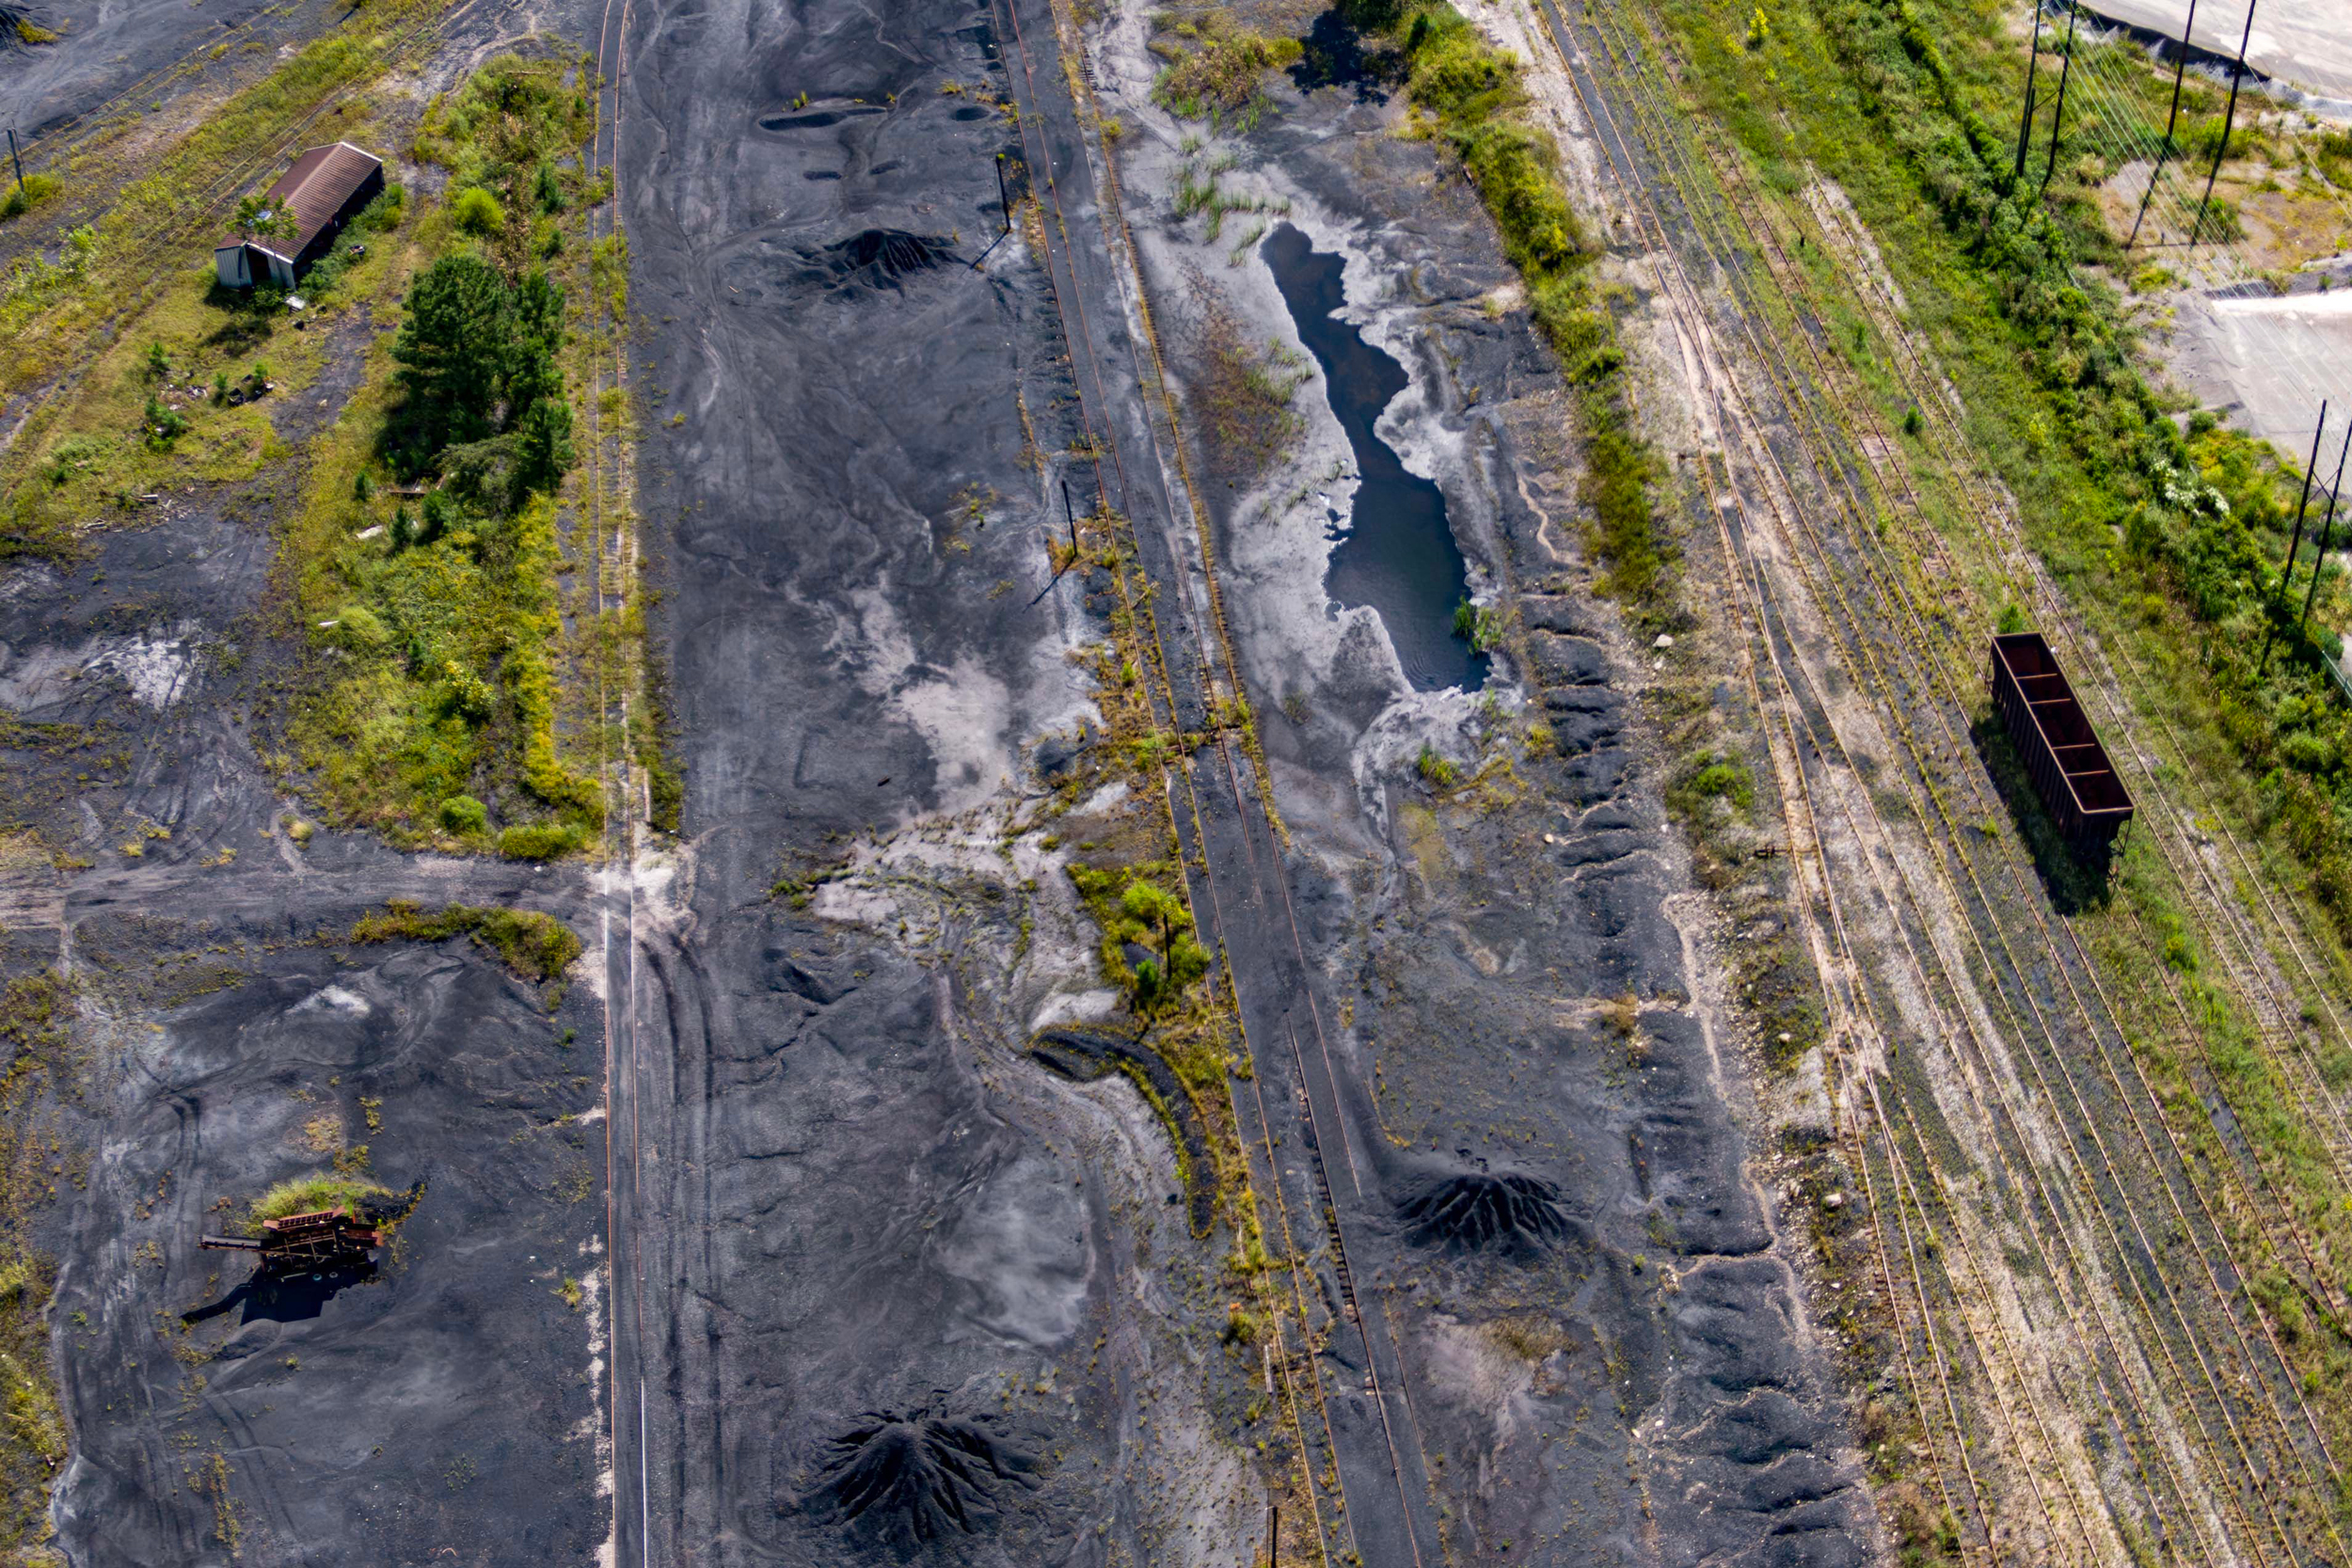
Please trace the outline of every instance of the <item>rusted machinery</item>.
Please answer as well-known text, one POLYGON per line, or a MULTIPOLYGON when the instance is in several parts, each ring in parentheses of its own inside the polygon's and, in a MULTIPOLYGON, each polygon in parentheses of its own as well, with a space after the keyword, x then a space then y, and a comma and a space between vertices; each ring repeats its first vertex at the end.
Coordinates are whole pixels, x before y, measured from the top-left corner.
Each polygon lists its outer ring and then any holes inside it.
POLYGON ((201 1248, 258 1253, 261 1271, 267 1275, 321 1275, 367 1265, 382 1241, 379 1227, 349 1209, 339 1205, 326 1210, 289 1215, 264 1222, 259 1239, 205 1234, 199 1242, 201 1248))
POLYGON ((2134 814, 2134 804, 2044 639, 2037 632, 2021 632, 1993 638, 1990 683, 1994 703, 2038 793, 2070 851, 2080 861, 2103 866, 2134 814))

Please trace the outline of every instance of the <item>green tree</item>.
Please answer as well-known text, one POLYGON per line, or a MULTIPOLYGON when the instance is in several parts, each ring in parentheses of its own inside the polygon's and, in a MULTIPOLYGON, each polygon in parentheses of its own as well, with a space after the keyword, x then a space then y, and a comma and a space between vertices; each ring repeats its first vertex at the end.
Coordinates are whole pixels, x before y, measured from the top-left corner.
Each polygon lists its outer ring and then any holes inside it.
POLYGON ((531 404, 517 426, 518 441, 515 483, 522 491, 551 491, 576 459, 571 438, 572 421, 570 408, 556 397, 544 397, 531 404))
POLYGON ((168 444, 188 430, 188 421, 178 410, 151 396, 146 404, 144 413, 151 444, 160 446, 168 444))
POLYGON ((1180 898, 1154 883, 1137 881, 1127 887, 1121 895, 1121 907, 1128 916, 1158 930, 1160 953, 1165 957, 1172 951, 1174 931, 1190 928, 1190 916, 1180 898))
POLYGON ((249 194, 240 198, 231 219, 232 231, 246 239, 272 239, 290 240, 299 233, 298 222, 290 212, 272 206, 262 195, 249 194))
POLYGON ((452 441, 476 441, 492 434, 495 414, 508 368, 509 291, 495 270, 477 255, 460 254, 441 257, 419 277, 408 294, 406 314, 393 350, 405 397, 400 419, 402 441, 415 469, 421 469, 452 441))
POLYGON ((564 292, 536 268, 513 288, 511 298, 513 341, 507 370, 506 393, 510 408, 525 411, 541 399, 561 397, 562 372, 556 356, 564 341, 564 292))

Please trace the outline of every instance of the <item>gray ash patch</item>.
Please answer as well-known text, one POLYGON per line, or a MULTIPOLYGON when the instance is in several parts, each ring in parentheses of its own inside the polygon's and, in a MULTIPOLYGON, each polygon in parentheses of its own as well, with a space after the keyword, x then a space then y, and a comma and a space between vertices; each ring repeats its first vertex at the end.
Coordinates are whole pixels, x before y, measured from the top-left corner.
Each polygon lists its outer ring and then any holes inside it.
POLYGON ((813 1511, 834 1517, 853 1530, 905 1548, 990 1530, 999 1519, 998 1500, 1008 1493, 1034 1488, 1034 1458, 992 1430, 986 1417, 955 1417, 919 1409, 903 1414, 866 1412, 856 1426, 830 1441, 825 1480, 809 1497, 813 1511))
POLYGON ((1566 1237, 1568 1227, 1559 1206, 1557 1190, 1544 1180, 1516 1173, 1466 1172, 1427 1180, 1399 1205, 1398 1213, 1410 1242, 1456 1254, 1492 1252, 1508 1258, 1528 1258, 1546 1252, 1566 1237))

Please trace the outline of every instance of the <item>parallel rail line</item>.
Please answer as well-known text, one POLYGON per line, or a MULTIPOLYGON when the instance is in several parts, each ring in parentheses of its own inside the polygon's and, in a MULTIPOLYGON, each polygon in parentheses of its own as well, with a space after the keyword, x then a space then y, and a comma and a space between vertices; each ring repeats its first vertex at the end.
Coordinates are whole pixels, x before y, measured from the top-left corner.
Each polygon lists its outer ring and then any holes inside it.
MULTIPOLYGON (((1629 194, 1630 194, 1630 188, 1633 182, 1628 180, 1624 171, 1616 167, 1616 158, 1617 149, 1610 148, 1608 144, 1608 139, 1605 135, 1602 139, 1604 150, 1610 153, 1611 157, 1612 173, 1622 182, 1628 184, 1629 188, 1629 194)), ((1586 111, 1588 119, 1595 119, 1596 130, 1600 129, 1599 121, 1593 116, 1591 105, 1588 103, 1586 107, 1586 111)), ((1572 86, 1576 86, 1574 70, 1571 68, 1569 74, 1569 78, 1572 86)), ((1578 87, 1577 89, 1580 97, 1582 96, 1582 90, 1581 87, 1578 87)), ((1670 257, 1672 256, 1671 246, 1667 246, 1666 249, 1670 257)), ((2073 983, 2071 974, 2067 976, 2070 987, 2073 983)), ((1824 554, 1822 559, 1835 559, 1824 554)), ((1557 22, 1555 17, 1554 22, 1554 25, 1557 25, 1557 22)), ((1554 42, 1557 43, 1558 40, 1555 36, 1554 42)), ((1735 394, 1738 389, 1735 383, 1735 394)), ((2185 1320, 2183 1320, 2184 1323, 2184 1327, 2185 1327, 2185 1320)), ((2217 1387, 2216 1390, 2217 1394, 2219 1393, 2217 1387)), ((1652 214, 1653 220, 1655 220, 1655 214, 1652 214)), ((2045 928, 2044 934, 2046 939, 2046 927, 2045 928)), ((1752 325, 1749 330, 1753 330, 1752 325)), ((2275 1526, 2275 1515, 2273 1522, 2275 1526)), ((1979 889, 1979 893, 1981 893, 1982 889, 1979 889)), ((2055 1210, 2053 1212, 2055 1219, 2055 1210)), ((2243 1342, 2241 1337, 2241 1346, 2243 1342)), ((2080 1093, 2077 1089, 2076 1094, 2080 1093)), ((2119 1186, 2118 1191, 2122 1190, 2119 1186)), ((2234 1323, 2232 1326, 2235 1327, 2234 1323)), ((1687 279, 1685 283, 1687 288, 1687 279)), ((2144 1132, 2142 1134, 2144 1140, 2144 1132)), ((1753 308, 1751 308, 1752 312, 1753 314, 1753 308)), ((1678 266, 1678 259, 1677 263, 1678 266)), ((1850 610, 1848 614, 1851 614, 1850 610)), ((1926 820, 1923 816, 1923 820, 1926 820)), ((1564 54, 1564 60, 1565 58, 1565 52, 1564 54)), ((1661 231, 1661 238, 1662 236, 1662 230, 1661 231)), ((1826 708, 1824 710, 1826 713, 1826 708)), ((2112 1168, 2110 1164, 2110 1169, 2112 1168)))

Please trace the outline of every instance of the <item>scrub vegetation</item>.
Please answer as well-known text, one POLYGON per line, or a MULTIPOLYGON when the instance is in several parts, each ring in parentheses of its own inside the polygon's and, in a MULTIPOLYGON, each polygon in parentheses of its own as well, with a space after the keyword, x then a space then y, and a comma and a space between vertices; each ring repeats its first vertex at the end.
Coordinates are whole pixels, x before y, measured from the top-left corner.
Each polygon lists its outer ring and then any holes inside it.
POLYGON ((1507 255, 1523 277, 1534 321, 1558 355, 1570 387, 1586 464, 1581 491, 1588 544, 1607 569, 1601 587, 1639 611, 1662 610, 1668 550, 1654 519, 1651 493, 1657 460, 1633 428, 1614 319, 1589 275, 1595 254, 1561 183, 1558 147, 1532 111, 1518 60, 1492 46, 1446 0, 1352 0, 1343 8, 1361 30, 1385 41, 1425 130, 1452 151, 1498 226, 1507 255))
MULTIPOLYGON (((1814 0, 1772 11, 1766 39, 1751 47, 1727 5, 1661 0, 1685 61, 1691 119, 1718 125, 1800 237, 1818 170, 1853 203, 1904 296, 1907 325, 1931 342, 1965 404, 1966 461, 1985 460, 2014 497, 2027 540, 2108 653, 2151 736, 2168 731, 2174 756, 2150 760, 2151 784, 2201 836, 2225 829, 2249 845, 2244 881, 2215 898, 2269 902, 2321 951, 2301 1023, 2316 1025, 2352 935, 2346 702, 2329 664, 2346 605, 2336 569, 2322 568, 2309 639, 2297 624, 2315 570, 2312 515, 2292 580, 2283 582, 2305 452, 2279 453, 2187 407, 2153 379, 2123 288, 2160 290, 2172 282, 2123 248, 2101 188, 2120 161, 2092 133, 2059 159, 2047 185, 2046 113, 2021 180, 2014 171, 2023 46, 1997 12, 1958 0, 1814 0)), ((2352 1433, 2344 1380, 2352 1347, 2331 1305, 2352 1222, 2322 1102, 2288 1069, 2210 914, 2192 914, 2168 854, 2136 842, 2092 897, 2028 803, 2015 820, 2098 970, 2136 1072, 2144 1076, 2193 1181, 2240 1181, 2262 1204, 2224 1205, 2215 1226, 2327 1443, 2352 1433), (2265 1214, 2287 1215, 2312 1237, 2308 1276, 2280 1262, 2265 1214)), ((1823 335, 1901 432, 1930 522, 1986 584, 2007 574, 1919 438, 1924 423, 1883 366, 1872 324, 1851 314, 1823 335)), ((1956 639, 2026 627, 2008 591, 1958 578, 1940 585, 1956 639)), ((1902 1505, 1900 1479, 1885 1490, 1907 1551, 1926 1560, 1958 1555, 1959 1535, 1930 1510, 1902 1505)), ((2231 156, 2290 165, 2327 142, 2272 124, 2231 142, 2231 156)), ((2219 146, 2218 102, 2191 84, 2178 142, 2210 155, 2219 146)), ((2342 1497, 2291 1490, 2287 1519, 2308 1535, 2343 1521, 2342 1497)), ((1852 295, 1838 261, 1817 245, 1797 267, 1821 300, 1852 295)), ((2157 138, 2170 81, 2142 67, 2120 112, 2153 113, 2157 138)), ((2033 798, 2004 742, 1985 752, 2009 800, 2033 798)), ((2318 1030, 2310 1069, 2333 1087, 2352 1066, 2318 1030)))
POLYGON ((1260 348, 1246 341, 1228 313, 1212 310, 1201 339, 1202 370, 1194 379, 1192 398, 1213 462, 1225 478, 1245 483, 1255 478, 1297 442, 1304 423, 1293 406, 1295 394, 1312 373, 1295 353, 1278 342, 1260 348))
MULTIPOLYGON (((23 222, 68 225, 52 245, 21 255, 0 277, 0 389, 19 393, 87 366, 84 383, 106 377, 124 348, 157 336, 134 324, 152 307, 184 314, 188 282, 198 268, 209 280, 217 219, 208 208, 215 193, 247 166, 257 150, 303 134, 316 140, 349 139, 366 146, 378 128, 376 105, 359 89, 398 61, 405 24, 429 8, 424 0, 377 0, 194 122, 185 135, 160 155, 127 159, 114 144, 152 127, 133 106, 84 139, 56 173, 37 178, 67 182, 65 189, 34 196, 23 222), (118 160, 127 166, 128 182, 104 199, 118 160)), ((29 459, 46 451, 56 420, 78 405, 76 397, 54 397, 36 411, 0 468, 13 489, 29 459)), ((13 493, 0 533, 0 559, 28 550, 53 554, 72 546, 71 530, 29 530, 13 493)))
POLYGON ((452 905, 428 912, 409 900, 389 901, 383 913, 362 917, 350 930, 350 940, 359 943, 393 941, 437 942, 464 935, 499 956, 510 971, 524 978, 544 981, 556 979, 583 950, 580 939, 563 923, 538 911, 452 905))
MULTIPOLYGON (((2352 937, 2352 733, 2344 698, 2323 661, 2341 648, 2327 624, 2345 613, 2340 574, 2326 569, 2309 641, 2295 625, 2313 566, 2312 516, 2291 594, 2280 592, 2305 452, 2282 457, 2201 414, 2178 423, 2179 405, 2144 373, 2122 297, 2086 268, 2119 265, 2124 255, 2096 205, 2101 168, 2063 161, 2044 200, 2040 141, 2023 181, 2014 178, 2016 70, 2023 48, 1981 10, 1955 0, 1812 0, 1775 13, 1766 71, 1726 29, 1726 8, 1677 2, 1663 8, 1698 67, 1692 88, 1774 187, 1801 189, 1807 164, 1833 170, 1890 256, 1919 322, 1943 346, 1970 406, 1970 433, 2017 497, 2032 539, 2078 605, 2178 680, 2167 696, 2239 767, 2230 788, 2270 844, 2293 860, 2342 936, 2352 937)), ((2178 142, 2218 144, 2218 104, 2188 99, 2178 142)), ((2264 150, 2251 133, 2233 152, 2264 150)))
POLYGON ((575 459, 564 354, 570 313, 566 288, 548 270, 563 218, 588 196, 580 171, 558 167, 590 135, 588 100, 564 61, 504 56, 425 113, 415 151, 450 171, 450 199, 420 219, 412 255, 421 265, 407 292, 397 339, 372 351, 365 386, 313 457, 294 534, 294 594, 309 635, 308 689, 288 730, 289 749, 332 818, 373 828, 396 844, 437 844, 541 860, 584 844, 603 822, 602 790, 564 755, 557 730, 557 672, 564 634, 555 581, 562 567, 555 493, 575 459))
MULTIPOLYGON (((587 69, 559 56, 500 56, 424 111, 411 152, 447 171, 447 200, 415 201, 394 182, 302 279, 299 316, 277 289, 224 290, 213 281, 212 231, 177 231, 178 189, 234 171, 252 136, 226 142, 224 127, 342 138, 389 153, 397 134, 357 87, 391 62, 386 45, 336 33, 310 45, 151 162, 117 209, 61 235, 56 261, 23 260, 0 282, 0 378, 18 388, 67 371, 0 460, 0 558, 27 552, 69 560, 93 524, 137 523, 173 497, 243 485, 281 517, 276 607, 305 655, 289 701, 266 703, 255 741, 290 787, 311 793, 323 821, 372 828, 395 844, 547 859, 592 842, 604 818, 593 758, 617 743, 577 691, 582 671, 643 652, 631 629, 564 622, 564 474, 574 465, 572 382, 583 353, 573 341, 592 283, 583 214, 610 192, 579 166, 593 118, 587 69), (359 386, 324 430, 304 429, 313 386, 359 356, 359 386)), ((657 766, 657 799, 675 816, 675 775, 657 766)), ((658 722, 646 719, 637 750, 659 760, 658 722)))
POLYGON ((1178 868, 1169 863, 1150 863, 1113 869, 1073 866, 1073 882, 1102 933, 1102 961, 1104 972, 1120 984, 1135 1014, 1154 1019, 1181 1004, 1185 992, 1208 972, 1209 957, 1196 938, 1193 920, 1184 900, 1178 868), (1140 950, 1131 960, 1128 949, 1140 950))
POLYGON ((1253 128, 1268 104, 1261 85, 1264 71, 1290 66, 1300 58, 1304 48, 1297 39, 1267 36, 1247 27, 1223 8, 1213 8, 1193 17, 1162 12, 1153 16, 1154 33, 1148 47, 1168 63, 1153 82, 1152 99, 1174 115, 1238 130, 1253 128))
POLYGON ((32 1207, 54 1193, 63 1167, 45 1131, 41 1106, 66 1070, 67 1023, 72 1002, 72 986, 53 971, 11 980, 0 993, 0 1048, 11 1058, 0 1082, 0 1556, 10 1561, 51 1561, 41 1545, 48 1538, 48 1490, 68 1451, 67 1432, 49 1368, 46 1314, 54 1284, 53 1268, 31 1245, 32 1207))

